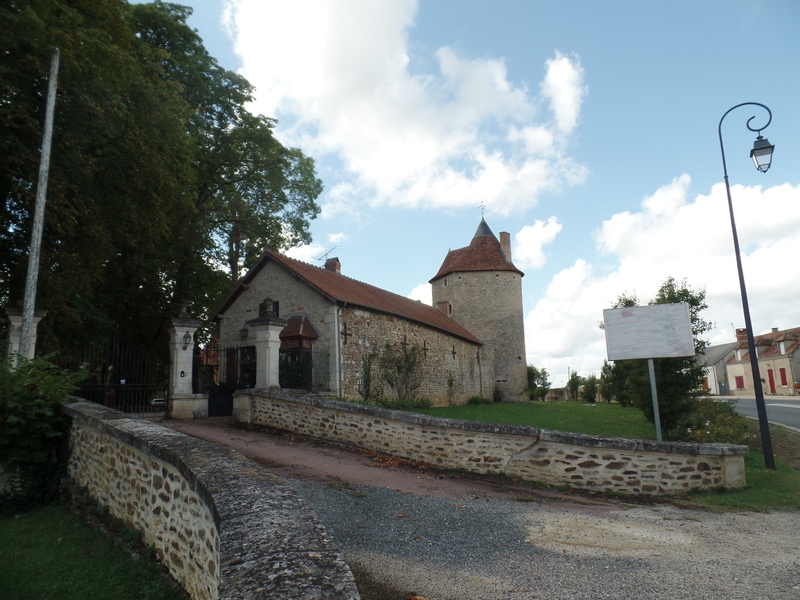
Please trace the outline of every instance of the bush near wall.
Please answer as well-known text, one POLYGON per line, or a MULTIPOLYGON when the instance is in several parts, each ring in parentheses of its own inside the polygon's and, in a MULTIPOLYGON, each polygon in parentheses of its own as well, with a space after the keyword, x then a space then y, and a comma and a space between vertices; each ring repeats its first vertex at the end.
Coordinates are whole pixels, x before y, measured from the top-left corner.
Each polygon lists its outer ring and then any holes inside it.
POLYGON ((71 373, 60 369, 44 358, 29 360, 19 357, 17 367, 12 369, 10 361, 4 361, 0 367, 0 474, 0 509, 7 510, 51 500, 58 492, 60 477, 65 470, 68 457, 67 435, 72 420, 60 408, 85 374, 71 373))

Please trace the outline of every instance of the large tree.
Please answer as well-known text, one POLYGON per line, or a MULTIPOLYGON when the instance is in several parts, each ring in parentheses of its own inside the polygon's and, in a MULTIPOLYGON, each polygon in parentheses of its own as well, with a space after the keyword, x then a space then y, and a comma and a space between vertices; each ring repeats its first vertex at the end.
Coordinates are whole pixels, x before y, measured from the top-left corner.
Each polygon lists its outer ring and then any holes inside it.
MULTIPOLYGON (((654 358, 654 367, 661 425, 666 435, 679 424, 695 407, 695 399, 700 392, 704 368, 692 357, 654 358)), ((654 422, 654 413, 647 360, 623 360, 614 362, 610 372, 604 372, 604 377, 610 377, 608 391, 623 404, 630 402, 643 411, 649 421, 654 422)), ((694 291, 685 281, 679 283, 670 276, 664 281, 650 305, 686 302, 689 307, 694 345, 696 354, 701 354, 708 343, 701 337, 712 328, 712 324, 701 317, 700 312, 707 308, 705 290, 694 291)), ((621 294, 613 308, 637 306, 639 302, 636 295, 621 294)))
POLYGON ((164 319, 174 315, 181 300, 189 301, 191 313, 203 317, 217 304, 244 267, 266 248, 283 249, 309 240, 308 222, 319 210, 314 200, 322 190, 311 159, 298 150, 284 147, 273 136, 274 121, 247 111, 254 90, 244 78, 221 68, 186 22, 190 8, 160 2, 131 6, 121 0, 14 0, 0 5, 0 194, 0 304, 13 304, 22 299, 51 48, 61 49, 61 64, 37 306, 49 311, 39 330, 44 348, 60 349, 81 343, 108 329, 152 344, 164 319))

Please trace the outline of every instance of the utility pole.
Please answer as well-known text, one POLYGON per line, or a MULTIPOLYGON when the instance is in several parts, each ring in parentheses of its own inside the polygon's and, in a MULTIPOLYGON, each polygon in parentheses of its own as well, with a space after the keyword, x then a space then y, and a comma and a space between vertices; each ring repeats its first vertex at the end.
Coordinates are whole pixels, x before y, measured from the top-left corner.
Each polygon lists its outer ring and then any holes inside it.
POLYGON ((30 348, 32 324, 35 306, 45 206, 50 160, 50 156, 57 85, 57 78, 60 54, 58 49, 54 48, 52 52, 44 130, 34 215, 33 222, 23 309, 23 314, 18 352, 19 356, 27 357, 30 348))

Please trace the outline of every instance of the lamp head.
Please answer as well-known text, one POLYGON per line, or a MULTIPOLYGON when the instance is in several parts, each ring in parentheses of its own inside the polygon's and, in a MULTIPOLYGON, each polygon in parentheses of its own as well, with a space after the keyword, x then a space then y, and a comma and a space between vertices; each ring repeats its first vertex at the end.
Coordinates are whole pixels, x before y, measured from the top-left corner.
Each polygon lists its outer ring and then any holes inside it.
POLYGON ((772 156, 775 147, 767 139, 760 135, 759 134, 750 153, 750 157, 753 159, 756 169, 765 174, 771 166, 772 156))
POLYGON ((187 331, 183 338, 184 345, 188 346, 192 341, 192 337, 191 332, 187 331))

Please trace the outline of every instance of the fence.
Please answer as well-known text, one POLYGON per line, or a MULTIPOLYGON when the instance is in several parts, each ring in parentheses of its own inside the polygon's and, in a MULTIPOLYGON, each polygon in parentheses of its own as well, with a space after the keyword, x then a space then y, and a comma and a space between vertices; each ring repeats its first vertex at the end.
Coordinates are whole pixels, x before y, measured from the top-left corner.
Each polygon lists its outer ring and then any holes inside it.
POLYGON ((89 376, 78 385, 76 395, 85 399, 129 414, 146 415, 165 413, 168 399, 169 362, 166 353, 143 350, 130 342, 109 334, 104 342, 87 346, 79 353, 70 356, 56 355, 54 362, 62 368, 73 370, 85 370, 89 376))
POLYGON ((314 392, 329 389, 329 353, 325 350, 298 349, 280 350, 279 375, 281 388, 288 389, 299 389, 314 392))

